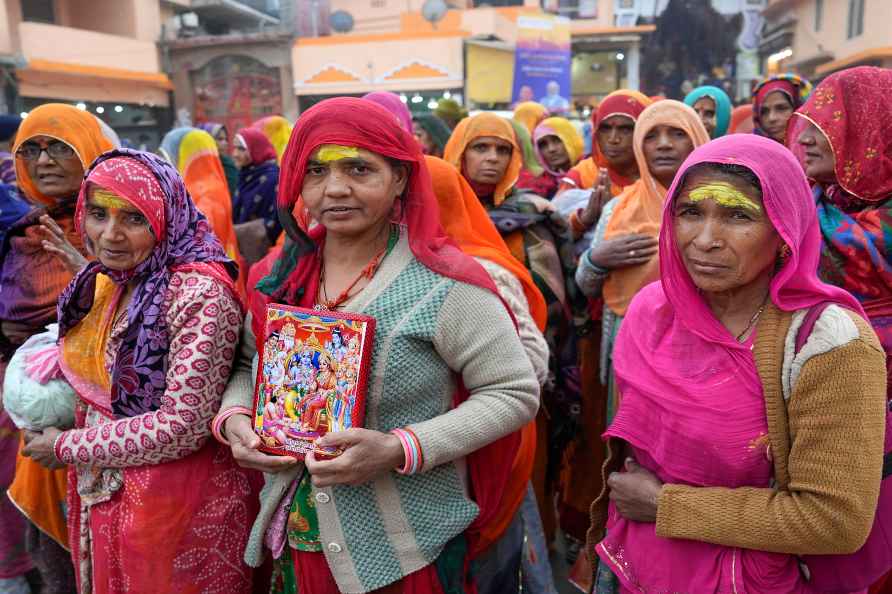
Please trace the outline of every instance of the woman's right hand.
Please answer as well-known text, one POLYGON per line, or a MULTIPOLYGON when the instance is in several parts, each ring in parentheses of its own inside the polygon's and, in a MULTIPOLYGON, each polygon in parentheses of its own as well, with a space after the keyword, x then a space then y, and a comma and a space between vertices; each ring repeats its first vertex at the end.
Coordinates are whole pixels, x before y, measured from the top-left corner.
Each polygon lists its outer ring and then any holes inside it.
POLYGON ((587 229, 595 225, 598 221, 605 205, 613 198, 610 190, 611 186, 607 171, 606 169, 600 169, 599 176, 596 184, 593 188, 588 203, 579 216, 580 223, 587 229))
POLYGON ((643 264, 649 261, 658 251, 658 240, 648 235, 640 234, 629 234, 599 242, 590 249, 589 256, 591 263, 600 268, 610 270, 643 264))
POLYGON ((225 435, 230 444, 233 457, 241 467, 261 471, 267 473, 277 473, 294 467, 298 463, 295 458, 288 456, 279 456, 266 454, 258 450, 261 443, 259 436, 252 430, 252 420, 248 415, 237 414, 228 418, 224 424, 225 435))
POLYGON ((39 218, 41 224, 39 228, 44 237, 42 241, 42 245, 45 250, 56 255, 69 271, 72 274, 76 274, 87 265, 88 261, 68 240, 64 232, 54 220, 49 215, 44 215, 39 218))

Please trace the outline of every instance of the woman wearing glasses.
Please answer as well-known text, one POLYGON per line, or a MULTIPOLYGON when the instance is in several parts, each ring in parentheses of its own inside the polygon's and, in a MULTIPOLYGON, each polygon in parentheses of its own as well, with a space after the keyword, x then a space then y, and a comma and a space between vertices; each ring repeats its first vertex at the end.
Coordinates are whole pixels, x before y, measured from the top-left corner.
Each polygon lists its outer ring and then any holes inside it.
MULTIPOLYGON (((86 166, 102 153, 113 148, 113 142, 104 135, 95 117, 70 105, 46 104, 32 111, 20 126, 15 147, 17 181, 23 195, 37 207, 11 227, 0 251, 0 381, 13 352, 28 338, 56 320, 56 306, 59 296, 77 270, 84 264, 82 243, 74 229, 75 203, 86 166)), ((46 470, 30 459, 20 456, 17 465, 18 433, 4 411, 0 413, 0 490, 8 489, 9 497, 29 519, 27 529, 21 525, 21 518, 4 496, 0 504, 0 576, 19 575, 34 566, 39 570, 44 593, 74 592, 74 577, 70 558, 64 549, 68 546, 63 504, 66 490, 65 470, 46 470), (24 530, 30 531, 30 559, 20 553, 11 558, 4 553, 23 550, 24 530)))

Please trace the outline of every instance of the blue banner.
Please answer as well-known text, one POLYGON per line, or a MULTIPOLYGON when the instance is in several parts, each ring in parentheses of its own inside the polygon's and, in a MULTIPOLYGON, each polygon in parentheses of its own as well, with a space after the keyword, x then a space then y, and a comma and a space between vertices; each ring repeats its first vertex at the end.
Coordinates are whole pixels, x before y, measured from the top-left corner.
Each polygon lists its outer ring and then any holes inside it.
POLYGON ((523 15, 518 17, 518 33, 515 51, 515 62, 512 99, 514 104, 526 101, 535 101, 540 103, 552 113, 564 113, 570 108, 570 99, 572 95, 571 77, 570 22, 567 18, 548 15, 527 16, 523 15))

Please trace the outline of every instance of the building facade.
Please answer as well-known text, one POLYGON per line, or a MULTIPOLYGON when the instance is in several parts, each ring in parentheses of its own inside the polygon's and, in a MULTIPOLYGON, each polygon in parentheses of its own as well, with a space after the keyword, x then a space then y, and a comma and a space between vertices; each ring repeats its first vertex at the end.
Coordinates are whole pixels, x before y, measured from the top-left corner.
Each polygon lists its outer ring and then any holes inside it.
POLYGON ((789 71, 794 71, 811 80, 817 81, 836 71, 853 66, 866 65, 892 67, 892 3, 887 0, 770 0, 763 14, 766 21, 760 53, 764 72, 768 74, 789 71))
POLYGON ((175 91, 174 97, 178 123, 182 124, 215 121, 225 123, 230 133, 267 115, 284 115, 293 121, 297 115, 297 104, 292 81, 291 48, 296 31, 297 9, 306 2, 298 0, 280 0, 275 2, 220 0, 180 0, 165 16, 164 34, 161 46, 175 91))
POLYGON ((302 30, 304 34, 296 39, 292 51, 294 90, 301 110, 330 95, 360 95, 377 89, 402 94, 414 112, 429 109, 441 97, 454 97, 472 108, 503 109, 510 106, 518 16, 546 11, 571 18, 573 99, 576 104, 590 104, 619 87, 638 88, 639 47, 643 36, 654 30, 653 25, 616 27, 613 0, 512 0, 480 2, 478 7, 470 0, 450 0, 447 11, 436 15, 424 14, 425 0, 309 0, 317 11, 304 13, 302 30))
POLYGON ((116 129, 120 136, 136 146, 155 147, 172 120, 170 106, 171 82, 163 71, 157 45, 161 29, 162 3, 158 0, 0 0, 0 68, 3 73, 1 107, 4 112, 26 113, 38 105, 48 102, 71 103, 94 114, 116 129))

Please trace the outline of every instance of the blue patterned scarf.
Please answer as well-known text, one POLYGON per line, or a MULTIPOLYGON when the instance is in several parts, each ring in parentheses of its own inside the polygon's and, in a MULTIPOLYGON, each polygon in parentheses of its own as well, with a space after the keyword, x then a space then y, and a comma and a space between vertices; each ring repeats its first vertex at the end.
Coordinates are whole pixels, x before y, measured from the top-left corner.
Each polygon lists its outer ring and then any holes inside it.
POLYGON ((260 218, 264 219, 267 234, 271 242, 275 242, 282 230, 279 220, 276 202, 278 189, 279 167, 274 161, 267 161, 256 165, 252 165, 242 169, 239 174, 239 182, 238 189, 233 200, 233 223, 239 224, 260 218))

